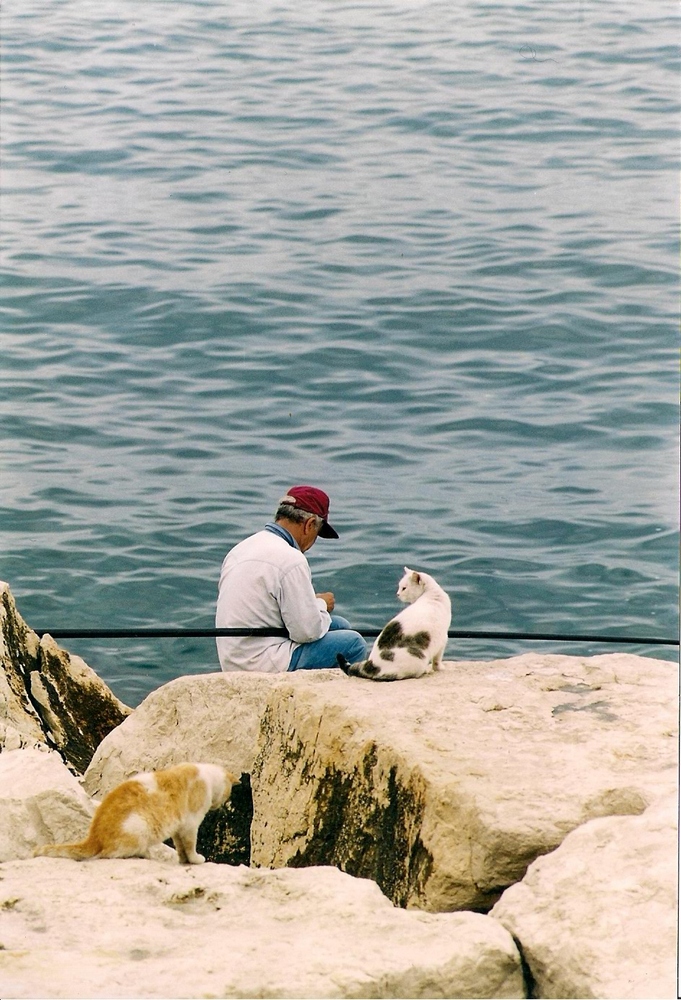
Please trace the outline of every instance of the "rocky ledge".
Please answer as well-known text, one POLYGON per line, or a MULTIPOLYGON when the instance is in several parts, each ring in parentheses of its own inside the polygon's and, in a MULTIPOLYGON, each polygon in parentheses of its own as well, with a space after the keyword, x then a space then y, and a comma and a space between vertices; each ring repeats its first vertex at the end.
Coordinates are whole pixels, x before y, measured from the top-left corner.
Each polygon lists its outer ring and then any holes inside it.
MULTIPOLYGON (((178 679, 154 692, 102 739, 80 781, 74 755, 55 739, 60 705, 51 702, 52 724, 39 714, 25 663, 36 663, 36 638, 21 622, 25 645, 5 646, 0 708, 5 737, 0 765, 0 977, 7 996, 44 995, 41 977, 61 967, 51 949, 70 949, 69 969, 82 970, 82 996, 121 995, 131 981, 137 996, 394 996, 675 997, 677 672, 673 663, 625 654, 589 657, 528 654, 498 662, 447 662, 440 673, 417 680, 381 685, 329 671, 272 676, 209 674, 178 679), (240 800, 206 818, 200 851, 223 864, 187 870, 166 861, 73 862, 44 858, 28 860, 35 845, 82 836, 97 798, 137 770, 164 766, 188 759, 212 761, 251 775, 240 800), (111 892, 111 952, 90 929, 90 900, 108 899, 111 892), (186 967, 203 970, 191 981, 163 970, 176 968, 166 939, 171 912, 186 967), (55 913, 64 913, 62 944, 51 941, 55 913), (239 952, 228 970, 224 941, 239 952), (466 963, 478 954, 477 979, 466 963), (138 945, 140 926, 150 939, 138 945)), ((72 995, 56 973, 49 981, 50 996, 72 995)))
POLYGON ((40 859, 2 864, 0 888, 0 976, 3 997, 234 997, 359 998, 478 997, 523 998, 525 994, 520 958, 510 933, 492 918, 470 913, 432 915, 395 909, 373 882, 352 878, 333 868, 270 871, 211 864, 186 868, 157 861, 102 861, 79 864, 61 859, 40 859))
POLYGON ((270 867, 333 864, 353 875, 373 878, 396 904, 438 911, 461 909, 488 910, 508 886, 521 880, 532 860, 557 848, 570 831, 596 817, 640 814, 663 794, 675 791, 677 751, 676 669, 668 662, 622 654, 588 657, 529 654, 501 661, 445 663, 440 673, 393 684, 376 684, 356 678, 291 677, 272 688, 262 720, 252 775, 253 792, 252 863, 270 867))

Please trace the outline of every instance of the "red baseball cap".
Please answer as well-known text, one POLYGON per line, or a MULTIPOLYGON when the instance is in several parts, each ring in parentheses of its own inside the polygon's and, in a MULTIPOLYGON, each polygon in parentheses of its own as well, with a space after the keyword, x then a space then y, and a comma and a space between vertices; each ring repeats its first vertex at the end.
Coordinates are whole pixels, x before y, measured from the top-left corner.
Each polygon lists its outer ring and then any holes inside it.
POLYGON ((299 485, 291 488, 280 500, 279 504, 286 504, 322 517, 324 522, 319 533, 319 537, 330 538, 338 538, 339 536, 335 529, 327 521, 329 509, 329 496, 320 489, 307 485, 299 485))

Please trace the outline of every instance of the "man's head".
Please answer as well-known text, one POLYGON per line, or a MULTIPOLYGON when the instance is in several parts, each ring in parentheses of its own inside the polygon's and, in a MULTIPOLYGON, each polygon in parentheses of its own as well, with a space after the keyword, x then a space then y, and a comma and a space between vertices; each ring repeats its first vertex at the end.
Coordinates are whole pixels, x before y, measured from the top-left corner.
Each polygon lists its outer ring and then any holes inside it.
POLYGON ((339 538, 338 534, 327 520, 329 509, 329 496, 321 490, 307 485, 294 486, 280 499, 275 518, 276 522, 287 521, 289 529, 294 536, 302 551, 309 549, 318 537, 329 538, 339 538))

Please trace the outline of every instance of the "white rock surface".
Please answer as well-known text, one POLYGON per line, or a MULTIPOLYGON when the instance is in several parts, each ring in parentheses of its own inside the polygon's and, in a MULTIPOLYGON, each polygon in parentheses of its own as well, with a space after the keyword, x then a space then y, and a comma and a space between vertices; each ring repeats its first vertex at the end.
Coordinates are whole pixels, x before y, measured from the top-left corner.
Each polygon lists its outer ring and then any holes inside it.
POLYGON ((82 839, 87 831, 95 806, 57 753, 48 750, 26 749, 6 750, 0 756, 0 861, 32 857, 34 848, 47 843, 66 842, 82 839))
POLYGON ((636 817, 616 817, 593 820, 568 835, 558 850, 534 862, 521 882, 507 889, 491 913, 518 939, 535 982, 533 995, 540 998, 612 998, 616 1000, 664 1000, 676 997, 677 893, 677 796, 671 796, 636 817))
POLYGON ((518 953, 509 933, 497 921, 477 913, 431 914, 395 909, 372 882, 354 879, 332 868, 266 871, 209 864, 187 867, 140 860, 79 862, 40 858, 0 865, 0 978, 3 998, 196 997, 380 998, 461 997, 513 998, 526 996, 518 953))
POLYGON ((374 878, 393 902, 433 910, 488 909, 507 886, 521 879, 532 860, 556 848, 572 829, 598 816, 640 814, 659 794, 676 787, 677 707, 677 669, 673 663, 625 653, 591 657, 529 654, 501 661, 445 663, 442 671, 416 680, 382 684, 344 676, 286 675, 272 689, 260 734, 259 752, 252 773, 254 816, 251 831, 253 864, 272 867, 335 864, 353 875, 374 878))
POLYGON ((250 773, 254 756, 260 720, 271 689, 278 681, 278 674, 220 673, 180 677, 153 691, 127 719, 104 739, 97 749, 84 777, 84 786, 90 794, 101 796, 136 772, 164 768, 189 759, 222 764, 237 774, 250 773))

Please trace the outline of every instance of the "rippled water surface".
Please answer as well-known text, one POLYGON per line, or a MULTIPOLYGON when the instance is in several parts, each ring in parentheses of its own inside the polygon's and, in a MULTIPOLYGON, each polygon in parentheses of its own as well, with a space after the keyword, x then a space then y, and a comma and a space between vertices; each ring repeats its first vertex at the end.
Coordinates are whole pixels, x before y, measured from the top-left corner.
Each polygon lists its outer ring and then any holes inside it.
MULTIPOLYGON (((639 4, 600 0, 513 3, 313 0, 254 3, 6 0, 2 10, 2 453, 0 569, 31 626, 40 627, 212 626, 218 571, 226 550, 269 518, 278 497, 294 482, 312 482, 328 490, 340 542, 319 542, 309 555, 318 589, 335 591, 338 610, 359 626, 380 626, 397 609, 393 593, 404 563, 432 572, 454 599, 454 628, 585 632, 673 637, 677 626, 677 253, 678 9, 669 1, 639 4)), ((212 639, 64 643, 89 661, 129 704, 177 674, 218 669, 212 639)), ((483 657, 542 648, 594 653, 606 647, 452 641, 449 657, 483 657)), ((672 648, 632 648, 672 659, 672 648)))

